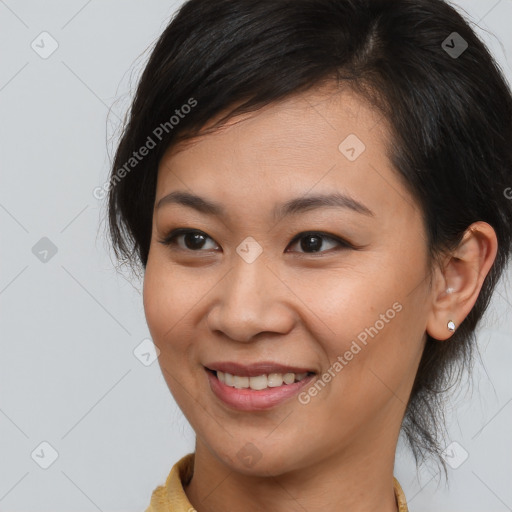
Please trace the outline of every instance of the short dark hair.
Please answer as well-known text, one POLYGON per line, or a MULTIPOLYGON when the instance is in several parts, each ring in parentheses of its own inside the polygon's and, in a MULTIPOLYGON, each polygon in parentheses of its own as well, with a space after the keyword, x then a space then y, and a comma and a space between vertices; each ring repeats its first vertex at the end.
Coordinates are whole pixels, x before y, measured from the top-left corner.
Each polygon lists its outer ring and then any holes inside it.
POLYGON ((417 465, 431 454, 446 470, 439 435, 445 431, 443 416, 443 394, 463 368, 470 368, 476 339, 475 329, 507 264, 511 249, 512 203, 505 191, 512 187, 512 99, 510 90, 494 58, 462 16, 443 0, 189 0, 183 4, 154 46, 141 78, 114 157, 108 201, 108 227, 116 256, 145 269, 150 245, 158 164, 165 150, 178 141, 197 135, 204 125, 222 112, 228 112, 215 126, 238 114, 253 111, 278 100, 328 82, 347 84, 383 113, 393 133, 388 155, 396 170, 420 206, 423 213, 431 262, 460 243, 464 231, 475 221, 485 221, 494 228, 498 241, 498 252, 474 306, 448 342, 441 343, 428 336, 402 424, 402 432, 410 443, 417 465), (149 138, 157 145, 142 160, 132 161, 134 170, 125 167, 138 149, 149 144, 149 138))

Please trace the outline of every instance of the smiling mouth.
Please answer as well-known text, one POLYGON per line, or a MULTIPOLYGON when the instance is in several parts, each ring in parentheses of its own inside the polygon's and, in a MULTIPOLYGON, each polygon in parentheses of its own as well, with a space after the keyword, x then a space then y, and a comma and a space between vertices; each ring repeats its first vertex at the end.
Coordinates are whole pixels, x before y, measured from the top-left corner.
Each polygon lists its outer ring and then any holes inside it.
POLYGON ((310 376, 315 374, 312 372, 308 372, 294 373, 290 372, 286 373, 272 373, 253 376, 247 376, 237 375, 225 372, 213 370, 206 368, 206 370, 216 376, 218 380, 227 386, 237 389, 249 389, 258 391, 290 385, 301 381, 310 376))

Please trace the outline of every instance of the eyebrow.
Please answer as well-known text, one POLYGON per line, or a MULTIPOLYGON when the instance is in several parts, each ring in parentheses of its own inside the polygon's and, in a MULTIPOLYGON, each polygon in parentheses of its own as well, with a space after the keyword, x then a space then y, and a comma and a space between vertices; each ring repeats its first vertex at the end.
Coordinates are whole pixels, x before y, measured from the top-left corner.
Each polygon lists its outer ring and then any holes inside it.
MULTIPOLYGON (((300 197, 291 199, 281 204, 276 205, 273 211, 274 220, 279 220, 287 216, 304 212, 319 208, 330 207, 345 208, 367 216, 375 216, 374 212, 360 202, 347 195, 338 192, 330 194, 320 194, 300 197)), ((225 214, 225 209, 220 203, 216 203, 191 193, 184 191, 174 191, 165 196, 158 201, 155 210, 156 210, 167 204, 178 204, 192 208, 201 213, 209 215, 222 216, 225 214)))

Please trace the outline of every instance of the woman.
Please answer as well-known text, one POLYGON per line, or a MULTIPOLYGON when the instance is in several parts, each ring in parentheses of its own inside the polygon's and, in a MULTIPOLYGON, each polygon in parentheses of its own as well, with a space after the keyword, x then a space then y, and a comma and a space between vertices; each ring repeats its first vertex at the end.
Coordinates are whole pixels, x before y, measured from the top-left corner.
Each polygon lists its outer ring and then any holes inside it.
POLYGON ((110 231, 116 253, 144 269, 144 308, 151 335, 160 352, 159 362, 169 389, 196 433, 196 451, 175 463, 165 484, 154 491, 147 511, 296 510, 407 511, 406 498, 393 474, 396 445, 401 429, 408 439, 418 464, 430 455, 442 465, 442 391, 451 385, 453 373, 469 363, 476 329, 511 253, 512 203, 506 193, 512 182, 512 97, 504 79, 486 48, 456 11, 441 0, 190 0, 183 5, 157 42, 141 78, 114 161, 109 196, 110 231))

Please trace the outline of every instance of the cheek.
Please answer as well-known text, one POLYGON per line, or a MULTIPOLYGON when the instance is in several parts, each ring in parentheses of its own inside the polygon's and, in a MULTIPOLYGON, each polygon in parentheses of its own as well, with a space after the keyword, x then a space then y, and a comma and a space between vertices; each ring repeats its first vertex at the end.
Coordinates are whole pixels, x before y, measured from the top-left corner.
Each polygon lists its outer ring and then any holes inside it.
POLYGON ((183 310, 187 301, 187 291, 191 288, 190 283, 188 287, 182 284, 181 274, 160 255, 157 251, 153 250, 149 255, 144 278, 143 297, 145 314, 150 328, 160 331, 164 326, 166 330, 170 329, 179 317, 183 315, 183 310))
POLYGON ((150 255, 144 276, 143 299, 146 320, 154 342, 161 351, 167 350, 169 344, 166 340, 171 339, 174 333, 179 327, 179 320, 185 315, 186 305, 185 289, 181 286, 178 274, 157 258, 150 255))
POLYGON ((158 267, 154 264, 150 258, 148 261, 144 278, 143 297, 144 310, 147 323, 155 344, 160 345, 162 333, 165 331, 165 324, 167 324, 169 319, 163 314, 163 303, 167 300, 166 293, 167 287, 165 281, 159 277, 158 267))
POLYGON ((186 291, 188 287, 183 288, 178 274, 169 269, 165 261, 159 263, 156 258, 149 257, 144 278, 143 299, 146 321, 153 341, 160 351, 158 361, 163 376, 171 393, 182 410, 186 411, 190 397, 186 390, 192 390, 196 388, 189 370, 188 361, 191 357, 189 353, 192 348, 191 337, 186 331, 186 314, 192 309, 187 300, 186 291))
POLYGON ((330 350, 335 350, 337 354, 349 348, 351 339, 355 339, 360 334, 364 341, 365 328, 369 328, 377 322, 378 330, 387 330, 388 323, 393 322, 397 312, 393 307, 394 303, 403 299, 403 294, 400 289, 397 279, 393 277, 392 269, 388 266, 387 276, 383 276, 381 267, 372 269, 370 265, 364 265, 364 273, 354 268, 324 271, 317 271, 316 273, 289 279, 291 289, 303 305, 304 310, 310 310, 309 317, 314 318, 319 328, 318 333, 323 337, 332 339, 330 350), (380 315, 386 315, 382 321, 380 315))
POLYGON ((159 359, 167 366, 171 365, 177 367, 183 364, 183 358, 192 358, 193 353, 197 348, 193 341, 197 336, 197 324, 200 320, 208 292, 214 286, 207 276, 203 279, 199 275, 200 270, 193 268, 185 269, 171 263, 165 256, 154 253, 148 260, 144 278, 143 297, 144 308, 146 319, 153 341, 160 351, 161 355, 159 359))
POLYGON ((388 395, 399 387, 403 378, 415 367, 421 348, 421 317, 424 313, 416 295, 410 293, 410 283, 421 281, 419 269, 411 273, 395 262, 394 266, 381 259, 378 265, 365 267, 365 273, 342 271, 316 279, 314 288, 305 280, 295 291, 314 312, 319 329, 317 334, 322 341, 324 354, 332 372, 337 375, 335 387, 344 391, 353 390, 356 396, 366 396, 370 398, 379 390, 388 395), (405 279, 399 279, 399 273, 406 273, 405 279), (341 363, 332 368, 336 361, 341 363))

